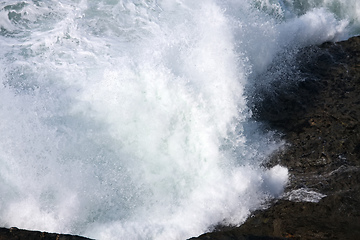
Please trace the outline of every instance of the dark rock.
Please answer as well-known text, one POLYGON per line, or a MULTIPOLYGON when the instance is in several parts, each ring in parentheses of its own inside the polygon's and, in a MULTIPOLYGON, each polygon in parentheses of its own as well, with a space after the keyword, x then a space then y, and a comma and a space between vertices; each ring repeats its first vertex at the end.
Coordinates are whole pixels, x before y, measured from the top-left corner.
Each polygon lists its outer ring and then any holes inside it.
MULTIPOLYGON (((263 101, 252 104, 254 117, 258 120, 266 123, 269 129, 275 129, 282 133, 284 139, 288 144, 285 148, 274 155, 268 165, 280 164, 289 168, 290 182, 285 191, 285 196, 289 196, 296 190, 314 191, 322 194, 323 198, 317 202, 299 202, 288 197, 275 201, 268 209, 255 212, 241 227, 220 227, 217 231, 205 234, 193 239, 250 239, 255 236, 262 236, 262 239, 286 238, 291 239, 358 239, 360 235, 360 87, 360 37, 355 37, 346 41, 337 43, 326 43, 318 47, 311 47, 299 52, 297 60, 301 67, 294 72, 295 77, 303 79, 295 84, 290 85, 275 82, 280 89, 274 93, 264 91, 256 93, 263 101)), ((291 73, 285 77, 292 77, 291 73)))
POLYGON ((15 227, 13 227, 9 229, 7 228, 0 228, 0 240, 91 240, 89 239, 84 237, 72 235, 64 234, 49 233, 37 231, 31 231, 19 229, 15 227))

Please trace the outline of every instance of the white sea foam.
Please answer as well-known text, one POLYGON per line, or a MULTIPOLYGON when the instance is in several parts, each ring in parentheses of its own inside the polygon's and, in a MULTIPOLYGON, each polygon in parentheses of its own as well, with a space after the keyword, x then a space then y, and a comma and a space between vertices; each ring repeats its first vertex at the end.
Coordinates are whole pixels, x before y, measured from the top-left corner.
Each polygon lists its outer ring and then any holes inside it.
POLYGON ((323 198, 327 196, 309 189, 303 188, 298 188, 300 189, 292 190, 292 191, 285 194, 284 197, 286 199, 297 202, 318 202, 323 198))
POLYGON ((260 166, 268 155, 282 144, 272 133, 261 133, 258 123, 252 120, 244 87, 254 83, 256 74, 264 71, 277 55, 288 49, 344 38, 357 27, 358 16, 352 12, 350 17, 332 12, 325 6, 310 7, 299 15, 294 4, 286 8, 279 3, 273 6, 277 13, 264 8, 266 1, 117 1, 84 1, 18 1, 0 3, 0 64, 1 68, 0 107, 0 225, 59 232, 80 234, 99 239, 183 239, 203 233, 219 222, 237 225, 242 223, 251 212, 261 206, 266 199, 280 196, 287 179, 287 169, 280 166, 267 170, 260 166))

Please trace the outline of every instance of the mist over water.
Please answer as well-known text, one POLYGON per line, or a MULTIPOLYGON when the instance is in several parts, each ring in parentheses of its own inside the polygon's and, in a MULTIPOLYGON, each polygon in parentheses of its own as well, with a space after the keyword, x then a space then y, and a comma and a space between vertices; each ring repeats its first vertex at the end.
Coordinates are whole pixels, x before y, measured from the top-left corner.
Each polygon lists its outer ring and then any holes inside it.
POLYGON ((268 74, 266 78, 259 78, 273 62, 289 59, 299 48, 328 41, 342 40, 359 33, 360 19, 360 7, 358 1, 289 1, 233 1, 185 1, 106 0, 100 1, 0 1, 0 226, 78 234, 97 239, 184 239, 201 234, 219 223, 240 225, 254 209, 260 208, 265 201, 280 195, 288 179, 287 169, 280 166, 265 170, 261 165, 270 154, 283 144, 274 133, 264 133, 257 122, 253 122, 247 102, 254 88, 265 86, 276 79, 276 74, 268 74))

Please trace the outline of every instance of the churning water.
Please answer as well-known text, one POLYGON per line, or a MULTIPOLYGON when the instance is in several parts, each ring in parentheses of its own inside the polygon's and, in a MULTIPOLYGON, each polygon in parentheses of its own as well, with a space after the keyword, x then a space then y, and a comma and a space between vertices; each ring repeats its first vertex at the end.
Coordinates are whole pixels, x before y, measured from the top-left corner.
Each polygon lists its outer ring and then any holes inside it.
MULTIPOLYGON (((256 76, 265 72, 269 64, 282 59, 276 56, 289 56, 294 49, 327 41, 342 40, 358 33, 360 26, 360 3, 356 0, 204 0, 200 1, 186 0, 56 0, 43 1, 33 0, 0 1, 0 226, 79 234, 98 239, 183 239, 203 233, 218 223, 240 225, 251 212, 258 208, 268 199, 279 195, 287 181, 287 169, 280 166, 268 170, 260 167, 269 154, 280 146, 281 142, 272 134, 260 131, 259 124, 253 121, 247 103, 252 88, 258 85, 256 76)), ((270 77, 262 80, 269 82, 275 80, 270 77)))

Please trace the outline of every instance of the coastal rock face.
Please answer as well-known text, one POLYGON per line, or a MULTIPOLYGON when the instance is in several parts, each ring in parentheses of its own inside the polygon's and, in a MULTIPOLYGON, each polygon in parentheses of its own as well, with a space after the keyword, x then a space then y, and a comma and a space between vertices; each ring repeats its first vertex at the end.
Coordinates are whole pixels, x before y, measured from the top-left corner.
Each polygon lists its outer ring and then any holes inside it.
POLYGON ((0 240, 91 240, 89 239, 84 237, 65 234, 48 233, 44 232, 36 231, 32 231, 24 230, 13 227, 9 229, 5 228, 0 228, 0 240))
MULTIPOLYGON (((290 182, 285 191, 284 197, 272 203, 268 209, 255 212, 241 227, 219 227, 218 231, 202 235, 196 239, 230 240, 235 239, 357 239, 360 235, 360 84, 360 38, 356 37, 340 43, 326 43, 319 47, 308 48, 299 54, 300 74, 304 80, 299 82, 295 85, 284 85, 276 95, 261 92, 263 101, 254 105, 253 109, 256 119, 266 123, 269 129, 281 132, 287 145, 272 158, 268 165, 280 164, 289 168, 290 176, 290 182)), ((77 236, 12 229, 0 228, 0 239, 43 240, 80 240, 85 238, 77 236)))
POLYGON ((283 198, 274 202, 268 209, 255 212, 244 224, 237 228, 225 227, 218 231, 202 235, 195 239, 263 239, 271 238, 280 239, 286 238, 293 239, 358 239, 360 235, 360 89, 360 37, 356 37, 343 42, 322 44, 322 46, 309 48, 300 53, 298 61, 302 63, 299 72, 303 80, 294 85, 285 86, 276 96, 269 93, 264 93, 262 102, 254 106, 255 117, 259 120, 265 122, 270 129, 275 129, 282 133, 287 145, 279 152, 274 155, 269 164, 280 164, 289 168, 290 180, 283 198))

